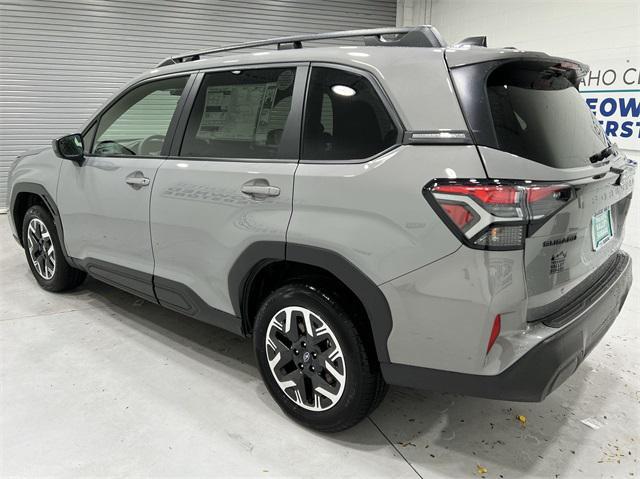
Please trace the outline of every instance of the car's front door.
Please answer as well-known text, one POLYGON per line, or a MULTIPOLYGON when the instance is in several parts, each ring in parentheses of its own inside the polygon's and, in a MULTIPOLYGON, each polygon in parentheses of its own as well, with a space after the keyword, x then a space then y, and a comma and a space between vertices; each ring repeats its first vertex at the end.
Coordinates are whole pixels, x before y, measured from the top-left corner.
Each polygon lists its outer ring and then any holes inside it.
POLYGON ((275 251, 261 250, 264 256, 284 257, 284 244, 292 206, 294 174, 298 159, 302 103, 307 71, 306 65, 274 65, 257 67, 236 67, 232 70, 202 73, 192 89, 178 128, 171 155, 158 171, 151 200, 151 229, 156 268, 154 282, 157 296, 161 304, 233 330, 237 329, 238 323, 228 324, 202 315, 204 305, 232 314, 238 312, 229 293, 229 273, 235 261, 251 244, 271 242, 275 251), (182 142, 177 139, 180 132, 184 132, 182 142), (192 102, 188 118, 185 112, 192 102))
POLYGON ((146 82, 129 90, 102 112, 85 138, 87 152, 85 161, 80 164, 69 161, 63 162, 58 185, 57 199, 65 235, 65 245, 70 256, 81 261, 93 275, 154 301, 151 279, 154 266, 149 226, 149 205, 154 178, 167 153, 180 102, 189 80, 189 74, 146 82))

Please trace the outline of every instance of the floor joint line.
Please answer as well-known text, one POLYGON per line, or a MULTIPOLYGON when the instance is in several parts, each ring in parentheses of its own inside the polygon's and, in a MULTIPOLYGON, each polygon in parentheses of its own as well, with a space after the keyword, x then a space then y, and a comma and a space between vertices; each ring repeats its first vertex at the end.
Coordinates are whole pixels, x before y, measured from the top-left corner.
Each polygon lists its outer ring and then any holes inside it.
POLYGON ((368 417, 369 421, 373 424, 380 433, 402 458, 416 474, 420 479, 424 479, 423 477, 409 461, 400 451, 397 447, 387 436, 381 429, 373 420, 369 415, 368 417))

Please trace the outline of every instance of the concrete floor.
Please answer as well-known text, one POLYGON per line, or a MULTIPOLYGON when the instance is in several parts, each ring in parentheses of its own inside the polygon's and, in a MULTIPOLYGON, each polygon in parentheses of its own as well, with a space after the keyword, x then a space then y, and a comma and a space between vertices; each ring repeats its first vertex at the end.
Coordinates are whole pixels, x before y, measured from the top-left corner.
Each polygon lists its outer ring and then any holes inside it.
MULTIPOLYGON (((31 276, 22 252, 11 237, 6 216, 0 216, 0 317, 1 385, 0 418, 0 476, 192 476, 415 477, 638 477, 640 449, 640 280, 636 281, 622 313, 608 334, 574 376, 541 404, 523 404, 394 388, 374 414, 352 430, 336 435, 322 435, 301 428, 282 415, 258 377, 250 342, 160 308, 90 279, 74 293, 57 295, 40 290, 31 276), (596 417, 602 428, 595 430, 583 424, 581 419, 596 417), (526 415, 526 426, 517 421, 516 415, 526 415)), ((627 246, 634 259, 635 277, 640 279, 640 249, 627 246)))

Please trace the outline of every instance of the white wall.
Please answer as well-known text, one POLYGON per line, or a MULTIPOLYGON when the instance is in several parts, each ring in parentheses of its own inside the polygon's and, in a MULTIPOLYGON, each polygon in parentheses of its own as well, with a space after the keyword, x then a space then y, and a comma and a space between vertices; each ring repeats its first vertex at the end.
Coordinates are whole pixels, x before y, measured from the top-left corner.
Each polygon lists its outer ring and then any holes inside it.
MULTIPOLYGON (((437 28, 450 44, 469 36, 486 35, 489 47, 512 46, 527 50, 536 50, 559 56, 573 58, 589 64, 594 75, 600 70, 600 82, 593 78, 589 84, 581 86, 581 90, 601 90, 601 92, 584 95, 599 99, 610 96, 633 98, 640 103, 640 0, 410 0, 398 0, 397 25, 431 24, 437 28), (609 85, 602 84, 602 73, 612 69, 617 75, 616 81, 609 85), (624 72, 636 68, 627 75, 627 84, 621 78, 624 72)), ((640 172, 637 173, 633 204, 627 222, 625 243, 640 248, 640 172)), ((633 138, 611 138, 623 147, 628 156, 640 161, 640 118, 636 117, 631 121, 639 123, 634 126, 633 138)))

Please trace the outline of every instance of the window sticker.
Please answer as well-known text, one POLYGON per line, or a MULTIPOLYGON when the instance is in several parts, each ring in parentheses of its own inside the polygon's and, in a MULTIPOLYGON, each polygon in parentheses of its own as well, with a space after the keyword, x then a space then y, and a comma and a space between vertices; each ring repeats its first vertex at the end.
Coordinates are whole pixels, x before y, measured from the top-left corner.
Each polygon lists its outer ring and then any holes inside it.
POLYGON ((273 82, 264 84, 229 85, 211 86, 207 88, 206 93, 205 108, 197 135, 199 138, 213 140, 253 141, 260 143, 265 143, 267 134, 267 129, 277 90, 277 83, 273 82))
POLYGON ((263 100, 256 127, 255 137, 255 141, 260 144, 266 143, 267 136, 269 129, 271 116, 274 106, 277 91, 276 83, 266 84, 263 100))

